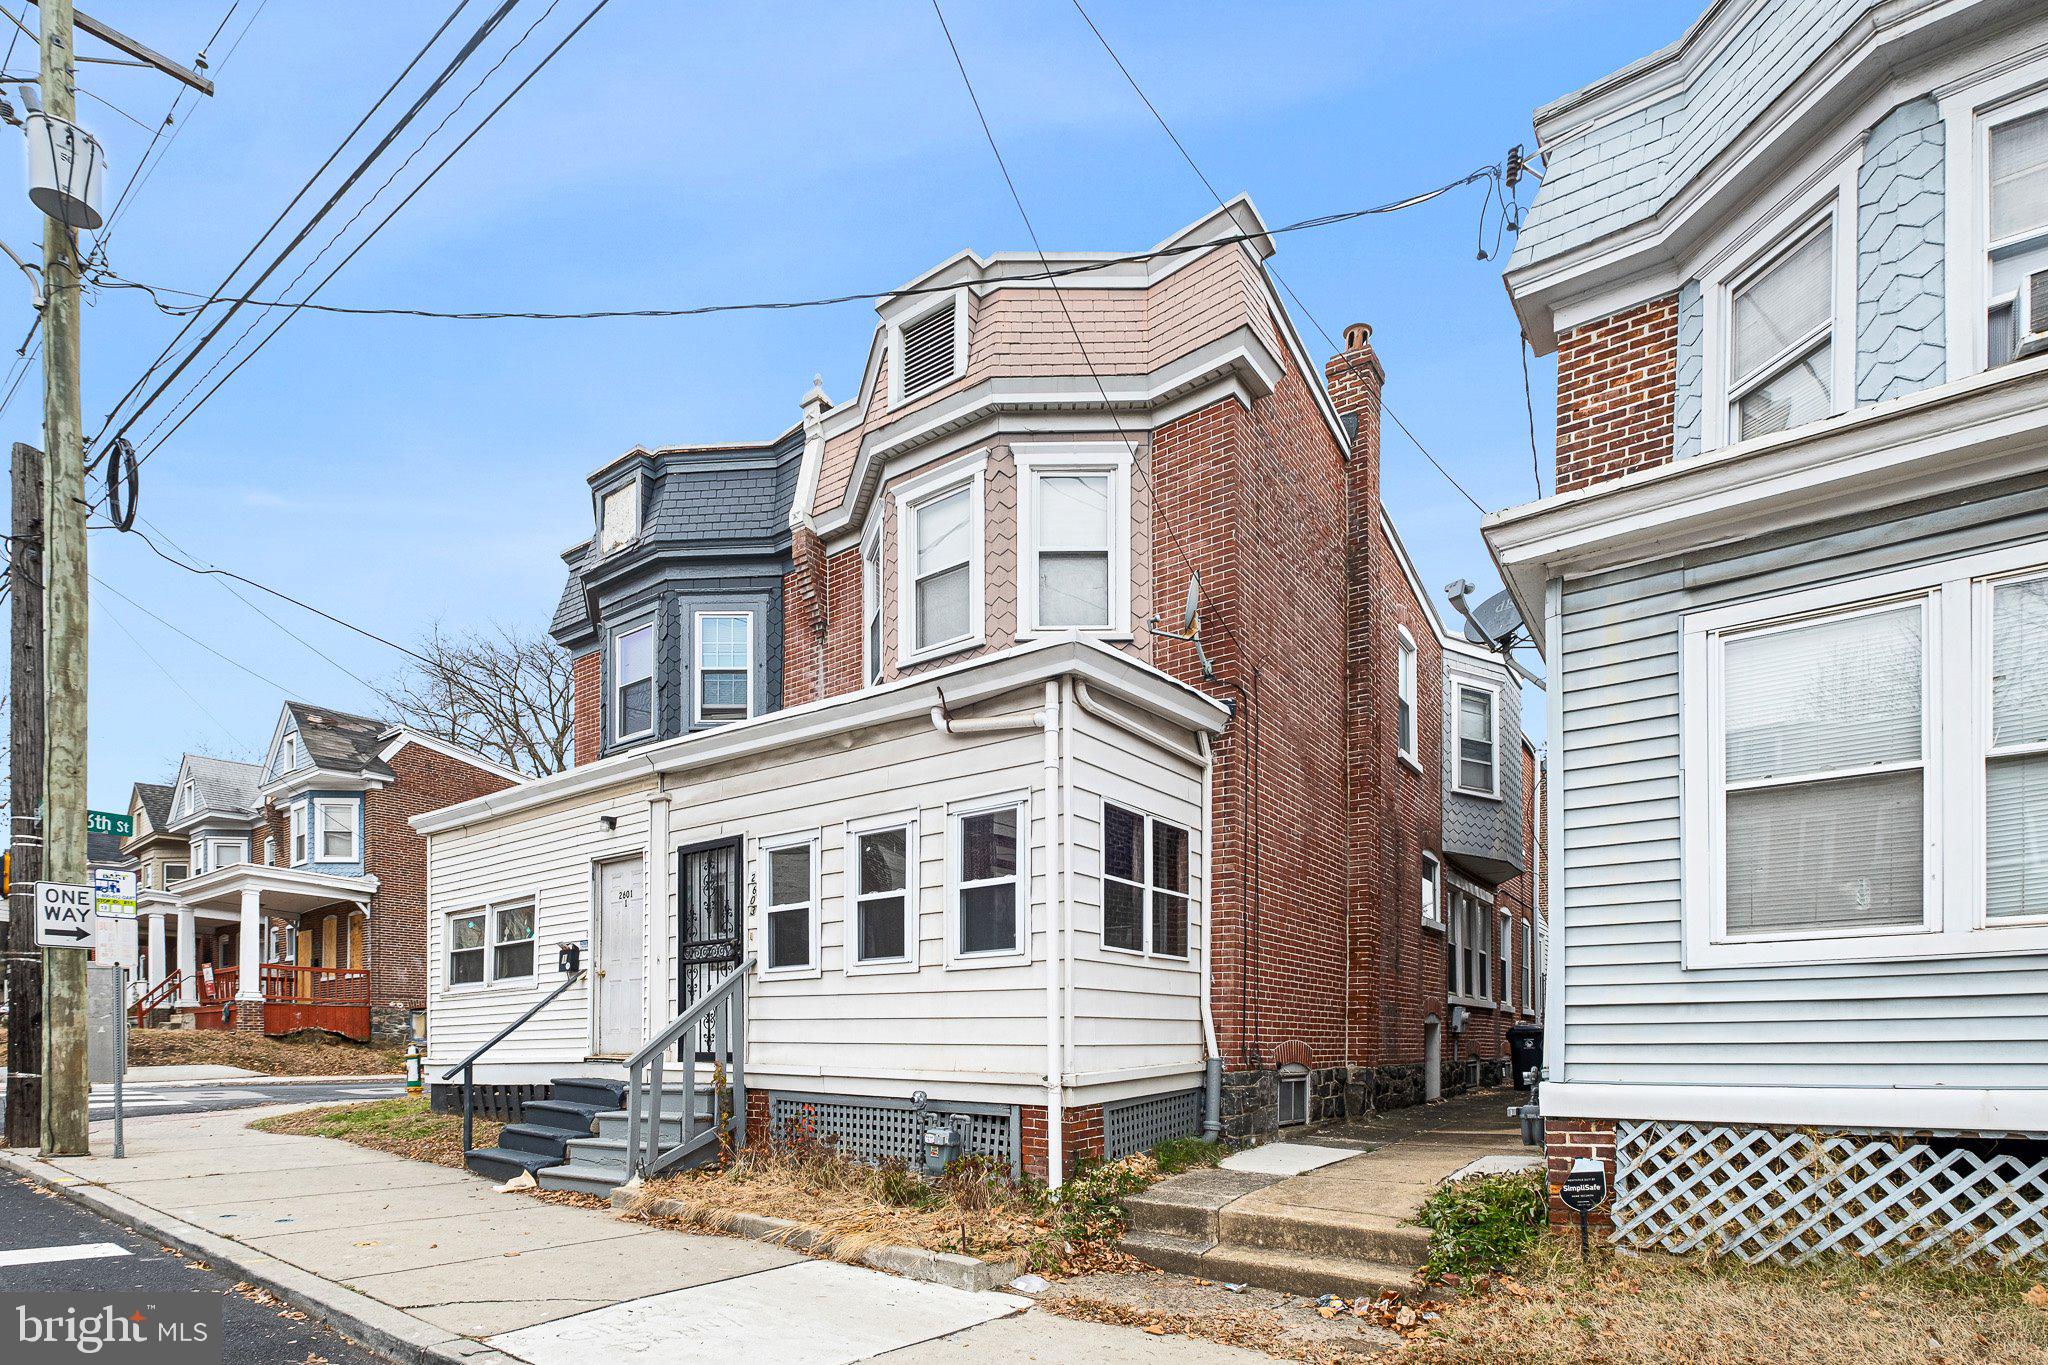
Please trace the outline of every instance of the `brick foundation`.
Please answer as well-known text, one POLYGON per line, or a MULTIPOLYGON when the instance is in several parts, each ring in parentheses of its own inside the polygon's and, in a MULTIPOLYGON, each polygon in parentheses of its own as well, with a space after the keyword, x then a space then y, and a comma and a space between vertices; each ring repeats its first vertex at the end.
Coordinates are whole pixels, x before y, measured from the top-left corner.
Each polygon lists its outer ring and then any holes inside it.
POLYGON ((259 1036, 263 1034, 265 1022, 265 1009, 263 1001, 237 1000, 233 1007, 233 1026, 236 1031, 255 1034, 259 1036))
MULTIPOLYGON (((1101 1161, 1104 1151, 1102 1110, 1100 1106, 1068 1108, 1065 1112, 1063 1165, 1067 1175, 1074 1174, 1078 1163, 1101 1161)), ((1047 1144, 1046 1111, 1045 1106, 1020 1106, 1020 1164, 1025 1175, 1042 1180, 1047 1178, 1049 1167, 1047 1144)))
MULTIPOLYGON (((1615 1123, 1611 1120, 1546 1118, 1544 1122, 1546 1171, 1550 1225, 1554 1231, 1575 1233, 1578 1226, 1578 1214, 1563 1204, 1558 1194, 1561 1184, 1577 1159, 1592 1158, 1601 1162, 1606 1172, 1608 1188, 1612 1190, 1615 1173, 1615 1123)), ((1591 1212, 1588 1221, 1593 1228, 1600 1230, 1612 1229, 1612 1220, 1608 1204, 1604 1203, 1591 1212)))

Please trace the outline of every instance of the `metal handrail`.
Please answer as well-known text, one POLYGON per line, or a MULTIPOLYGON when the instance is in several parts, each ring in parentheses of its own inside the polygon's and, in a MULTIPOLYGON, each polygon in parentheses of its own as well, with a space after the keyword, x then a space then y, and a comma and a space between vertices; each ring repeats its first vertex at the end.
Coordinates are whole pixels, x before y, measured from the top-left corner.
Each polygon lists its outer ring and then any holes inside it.
POLYGON ((579 969, 548 995, 524 1012, 521 1016, 473 1051, 461 1061, 443 1073, 442 1080, 451 1079, 460 1071, 463 1075, 463 1105, 462 1150, 466 1153, 471 1149, 473 1129, 473 1068, 479 1058, 522 1026, 584 977, 586 969, 579 969))
POLYGON ((130 1008, 139 1026, 144 1026, 148 1014, 161 1007, 178 992, 183 973, 174 969, 169 975, 147 988, 135 999, 130 1008))
MULTIPOLYGON (((691 1057, 690 1092, 682 1113, 680 1142, 664 1150, 661 1146, 661 1100, 665 1059, 670 1047, 709 1020, 712 1032, 712 1056, 731 1055, 729 1077, 734 1096, 734 1132, 739 1145, 746 1142, 746 1097, 744 1075, 746 979, 758 960, 750 955, 707 991, 692 1007, 666 1026, 628 1060, 626 1169, 630 1178, 655 1174, 688 1153, 703 1135, 696 1132, 695 1057, 691 1057), (650 1082, 643 1090, 642 1075, 648 1073, 650 1082), (644 1097, 652 1096, 651 1107, 644 1097)), ((706 1132, 715 1131, 721 1118, 713 1109, 706 1132)))

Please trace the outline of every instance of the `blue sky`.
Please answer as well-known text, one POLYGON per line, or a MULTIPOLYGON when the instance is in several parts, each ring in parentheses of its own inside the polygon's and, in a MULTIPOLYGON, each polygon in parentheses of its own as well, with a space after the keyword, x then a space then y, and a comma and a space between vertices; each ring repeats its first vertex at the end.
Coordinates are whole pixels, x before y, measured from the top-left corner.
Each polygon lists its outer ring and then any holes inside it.
MULTIPOLYGON (((985 253, 1028 246, 925 2, 728 6, 618 0, 326 289, 328 302, 567 310, 770 299, 887 288, 966 246, 985 253)), ((561 584, 560 551, 588 532, 584 474, 634 444, 760 437, 785 428, 814 371, 839 399, 854 391, 874 313, 861 306, 664 321, 468 323, 299 316, 145 466, 142 515, 194 556, 247 573, 402 641, 430 626, 543 625, 561 584)), ((1092 14, 1223 192, 1249 191, 1271 224, 1396 198, 1497 159, 1528 130, 1532 108, 1665 44, 1695 16, 1698 0, 1477 0, 1456 13, 1425 4, 1091 3, 1092 14)), ((108 244, 112 268, 131 279, 210 289, 436 24, 441 6, 270 0, 231 61, 221 57, 255 5, 246 0, 212 57, 220 94, 195 109, 108 244)), ((217 586, 165 565, 127 537, 96 533, 93 554, 94 588, 90 785, 93 805, 119 808, 131 781, 164 778, 184 749, 258 757, 285 691, 341 708, 372 705, 360 681, 391 675, 401 656, 277 602, 262 605, 347 669, 328 663, 217 586), (149 617, 172 620, 233 665, 149 617)), ((1494 264, 1475 261, 1476 187, 1410 213, 1284 237, 1275 264, 1333 334, 1355 319, 1373 323, 1393 408, 1489 508, 1533 496, 1516 329, 1494 264)), ((1048 249, 1131 250, 1154 244, 1212 204, 1065 0, 952 4, 946 11, 1028 208, 1048 249)), ((1385 495, 1431 589, 1461 574, 1494 586, 1471 507, 1396 432, 1386 440, 1385 495)), ((103 291, 85 312, 88 431, 176 329, 137 295, 103 291)), ((100 0, 93 13, 176 56, 192 53, 227 3, 100 0)), ((153 125, 174 91, 166 79, 127 67, 85 67, 86 88, 153 125)), ((82 118, 107 143, 118 187, 148 135, 103 103, 82 100, 82 118)), ((5 439, 39 441, 37 374, 4 411, 5 439)), ((1551 363, 1534 363, 1537 428, 1547 470, 1553 410, 1551 363)), ((0 214, 0 237, 24 251, 40 228, 24 198, 0 214)), ((585 4, 566 0, 508 69, 522 70, 585 4)), ((0 299, 8 348, 33 317, 24 290, 0 299)), ((450 126, 461 130, 506 84, 502 76, 450 126)), ((25 39, 6 70, 30 68, 25 39)))

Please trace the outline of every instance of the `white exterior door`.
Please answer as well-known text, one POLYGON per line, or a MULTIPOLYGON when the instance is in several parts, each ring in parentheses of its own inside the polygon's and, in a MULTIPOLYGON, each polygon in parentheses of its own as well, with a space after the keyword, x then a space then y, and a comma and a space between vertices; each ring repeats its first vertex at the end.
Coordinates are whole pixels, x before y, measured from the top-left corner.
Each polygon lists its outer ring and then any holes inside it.
POLYGON ((639 859, 601 864, 597 877, 598 907, 595 972, 597 991, 597 1052, 602 1055, 626 1055, 638 1050, 644 1036, 644 916, 642 867, 639 859))

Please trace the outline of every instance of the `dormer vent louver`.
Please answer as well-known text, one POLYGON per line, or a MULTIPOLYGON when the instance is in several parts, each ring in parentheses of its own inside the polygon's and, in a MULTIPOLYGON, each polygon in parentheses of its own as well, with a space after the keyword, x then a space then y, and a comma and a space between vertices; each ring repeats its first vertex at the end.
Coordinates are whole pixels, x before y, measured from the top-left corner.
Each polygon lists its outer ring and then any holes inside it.
POLYGON ((956 365, 956 300, 948 299, 945 303, 904 326, 900 334, 901 399, 906 401, 927 393, 946 383, 954 376, 956 365))

